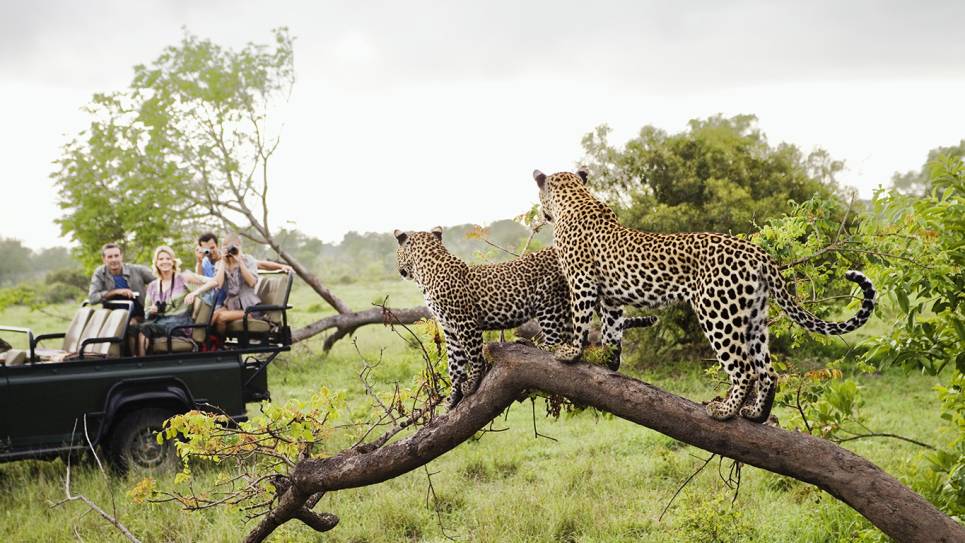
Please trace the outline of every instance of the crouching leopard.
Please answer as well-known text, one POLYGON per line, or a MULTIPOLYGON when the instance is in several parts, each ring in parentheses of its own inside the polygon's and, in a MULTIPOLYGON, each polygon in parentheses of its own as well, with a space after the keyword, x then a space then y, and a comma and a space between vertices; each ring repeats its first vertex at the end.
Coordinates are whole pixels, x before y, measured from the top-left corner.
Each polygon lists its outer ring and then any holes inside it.
MULTIPOLYGON (((743 417, 760 423, 768 419, 778 380, 768 353, 767 299, 770 295, 795 322, 809 331, 836 336, 858 329, 868 320, 875 306, 875 291, 871 282, 858 271, 849 271, 844 277, 858 284, 864 293, 860 310, 846 322, 825 322, 800 307, 791 296, 774 260, 758 246, 730 235, 711 233, 656 234, 634 230, 620 225, 614 212, 591 194, 585 186, 587 172, 563 172, 548 176, 537 170, 533 174, 539 188, 540 201, 546 220, 555 224, 555 245, 561 268, 571 292, 574 333, 571 343, 557 349, 558 360, 576 360, 585 348, 589 322, 596 307, 605 312, 627 305, 643 308, 653 308, 681 301, 689 302, 732 385, 724 400, 713 399, 707 406, 709 416, 724 421, 739 412, 743 417)), ((621 329, 605 332, 602 337, 619 342, 621 329)))
MULTIPOLYGON (((548 248, 502 263, 470 266, 449 252, 442 243, 442 228, 436 228, 429 232, 393 232, 398 241, 397 260, 400 275, 417 283, 422 289, 428 307, 442 327, 446 340, 449 372, 452 386, 448 407, 453 408, 463 397, 474 392, 484 372, 485 365, 482 355, 482 331, 514 328, 533 318, 541 328, 545 342, 550 348, 572 342, 572 320, 567 283, 560 270, 554 248, 548 248)), ((611 330, 619 321, 621 328, 650 326, 657 320, 653 317, 623 318, 622 308, 604 316, 611 330)), ((614 370, 619 364, 619 351, 611 354, 610 365, 614 370)))

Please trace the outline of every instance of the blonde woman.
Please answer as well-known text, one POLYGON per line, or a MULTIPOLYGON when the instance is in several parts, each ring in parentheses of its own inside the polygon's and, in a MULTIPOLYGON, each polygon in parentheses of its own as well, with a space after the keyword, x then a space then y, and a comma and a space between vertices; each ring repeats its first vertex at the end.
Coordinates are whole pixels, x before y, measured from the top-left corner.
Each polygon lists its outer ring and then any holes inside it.
MULTIPOLYGON (((177 326, 192 324, 191 311, 192 305, 184 300, 189 293, 188 284, 200 285, 206 280, 193 273, 179 271, 179 262, 173 250, 167 246, 161 246, 155 249, 153 256, 153 269, 157 278, 147 286, 144 306, 146 319, 139 327, 138 356, 145 356, 148 344, 152 338, 164 338, 177 326)), ((180 331, 181 335, 188 336, 192 332, 188 329, 180 331)))

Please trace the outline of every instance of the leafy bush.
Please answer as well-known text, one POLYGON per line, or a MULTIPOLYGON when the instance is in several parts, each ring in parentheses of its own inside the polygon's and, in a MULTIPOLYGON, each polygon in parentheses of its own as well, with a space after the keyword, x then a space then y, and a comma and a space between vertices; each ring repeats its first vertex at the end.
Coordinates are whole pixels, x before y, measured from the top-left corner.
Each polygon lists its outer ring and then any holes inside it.
POLYGON ((46 274, 44 282, 49 285, 60 283, 73 286, 86 292, 90 282, 90 275, 86 273, 80 268, 65 268, 49 272, 46 274))
POLYGON ((45 287, 43 297, 44 301, 51 304, 58 304, 70 301, 77 301, 85 297, 86 291, 73 285, 60 282, 55 282, 45 287))

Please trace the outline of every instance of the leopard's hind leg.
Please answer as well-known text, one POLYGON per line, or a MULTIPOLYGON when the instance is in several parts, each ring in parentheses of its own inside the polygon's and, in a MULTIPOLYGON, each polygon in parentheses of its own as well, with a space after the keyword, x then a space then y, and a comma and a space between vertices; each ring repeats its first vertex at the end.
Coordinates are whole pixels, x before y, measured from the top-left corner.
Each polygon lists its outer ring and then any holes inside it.
POLYGON ((734 298, 718 294, 721 289, 711 287, 692 300, 692 304, 707 338, 710 342, 722 367, 729 377, 731 385, 726 398, 709 402, 706 407, 708 415, 718 420, 726 420, 736 415, 748 394, 756 379, 747 350, 747 336, 746 329, 750 313, 750 298, 742 294, 734 298))
POLYGON ((463 391, 467 380, 468 358, 466 350, 463 345, 460 334, 451 327, 444 326, 447 356, 447 364, 451 386, 451 390, 447 405, 447 409, 453 409, 461 400, 465 395, 463 391))
POLYGON ((764 422, 768 419, 773 403, 777 387, 777 375, 772 366, 768 348, 767 301, 767 293, 761 289, 753 302, 748 330, 748 338, 747 347, 753 363, 753 369, 756 374, 754 399, 741 408, 740 415, 754 422, 764 422))
POLYGON ((601 298, 599 311, 601 320, 601 346, 607 351, 607 367, 613 371, 618 371, 621 364, 622 352, 622 340, 626 321, 623 306, 605 298, 601 298))

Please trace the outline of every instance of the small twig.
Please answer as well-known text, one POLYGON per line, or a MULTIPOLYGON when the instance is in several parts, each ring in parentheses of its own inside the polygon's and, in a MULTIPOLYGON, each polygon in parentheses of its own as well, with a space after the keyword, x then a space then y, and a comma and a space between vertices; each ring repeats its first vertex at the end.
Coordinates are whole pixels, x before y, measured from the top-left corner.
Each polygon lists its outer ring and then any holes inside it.
MULTIPOLYGON (((71 461, 72 455, 68 453, 65 482, 65 499, 51 505, 52 508, 57 507, 69 501, 81 501, 116 528, 129 540, 135 543, 140 543, 140 540, 135 537, 116 517, 109 514, 94 502, 85 496, 80 494, 74 496, 71 491, 71 461)), ((71 436, 71 443, 73 443, 75 434, 77 427, 77 420, 76 418, 71 436)), ((97 464, 101 465, 99 459, 97 464)), ((88 444, 90 442, 88 436, 88 444)), ((94 454, 96 459, 96 451, 94 454)))
POLYGON ((521 256, 526 254, 529 248, 530 243, 534 237, 542 227, 546 224, 544 220, 537 219, 537 222, 531 226, 531 231, 520 253, 521 256))
POLYGON ((426 498, 426 507, 429 508, 430 496, 432 501, 434 509, 440 529, 444 537, 450 541, 457 541, 456 539, 449 535, 446 531, 439 506, 439 501, 432 482, 432 476, 436 473, 429 473, 427 465, 422 465, 426 474, 428 483, 426 498))
POLYGON ((802 418, 802 420, 807 430, 808 434, 812 434, 812 429, 805 414, 803 407, 801 403, 801 394, 804 383, 803 376, 800 381, 797 389, 796 400, 796 406, 802 418))
POLYGON ((484 237, 481 237, 482 241, 491 246, 517 258, 521 255, 507 249, 495 243, 484 237))
POLYGON ((937 450, 935 447, 930 445, 913 439, 898 435, 889 433, 883 433, 871 432, 873 433, 861 434, 857 434, 850 437, 831 440, 838 444, 859 439, 874 437, 883 437, 897 439, 925 448, 932 450, 937 450))
POLYGON ((558 443, 558 441, 556 438, 542 434, 538 432, 537 427, 535 413, 535 398, 531 397, 532 415, 533 428, 534 434, 534 438, 544 437, 558 443))
POLYGON ((658 522, 662 521, 663 517, 677 497, 686 486, 706 467, 713 458, 717 456, 716 454, 711 454, 696 471, 695 471, 679 486, 661 513, 658 518, 658 522))

